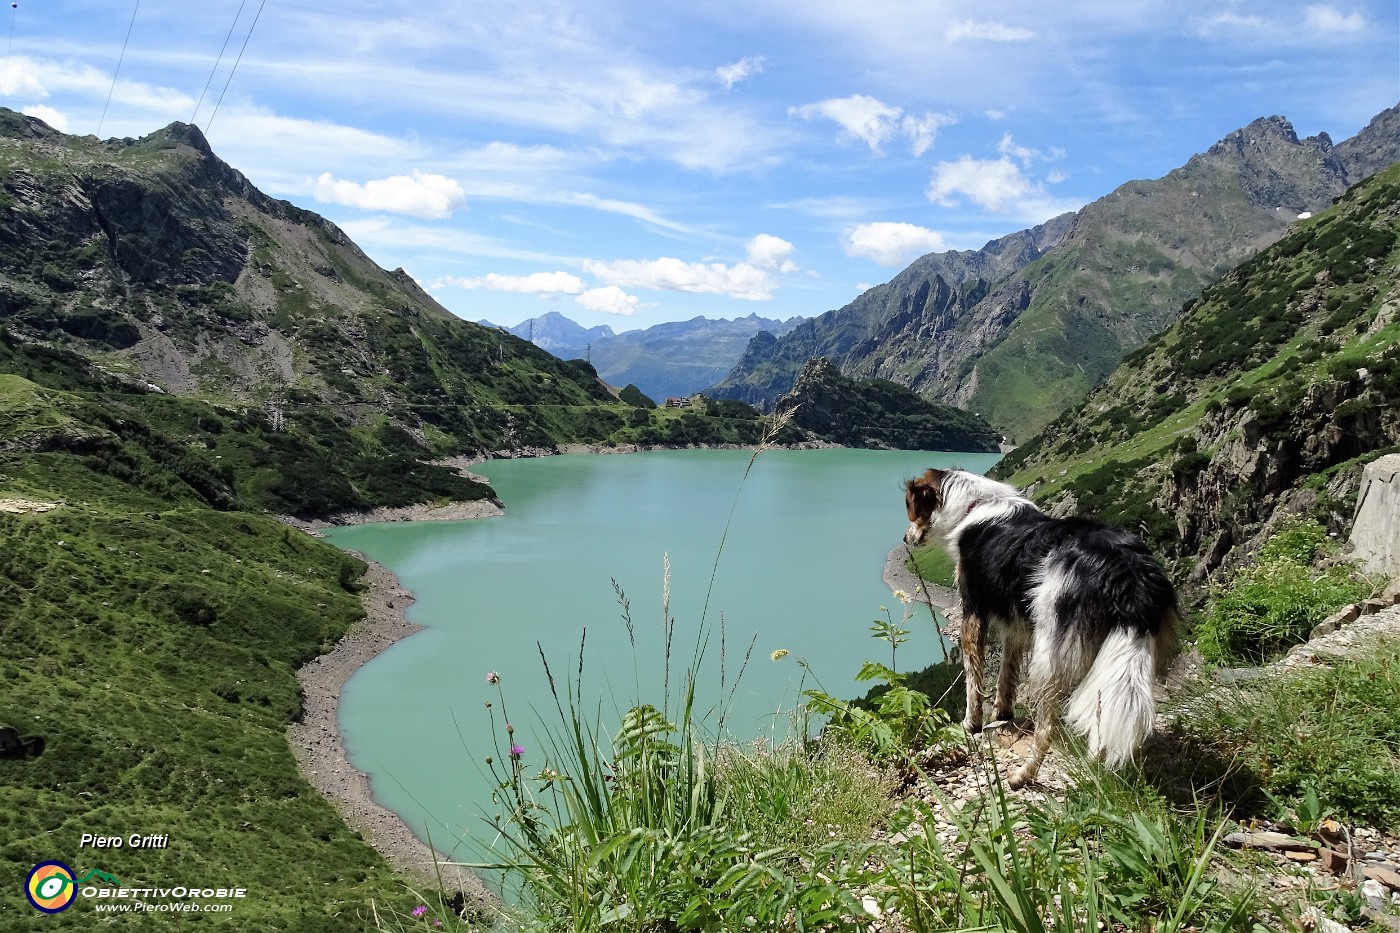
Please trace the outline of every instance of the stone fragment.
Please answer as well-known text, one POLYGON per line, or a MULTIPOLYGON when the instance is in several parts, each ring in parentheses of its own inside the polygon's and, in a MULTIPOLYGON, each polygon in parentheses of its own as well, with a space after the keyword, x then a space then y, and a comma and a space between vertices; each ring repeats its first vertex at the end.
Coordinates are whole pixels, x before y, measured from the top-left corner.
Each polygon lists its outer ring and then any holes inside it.
POLYGON ((1238 831, 1227 834, 1224 839, 1225 844, 1236 847, 1259 848, 1274 851, 1311 851, 1316 847, 1313 843, 1295 838, 1283 833, 1269 831, 1251 832, 1238 831))
POLYGON ((1395 891, 1400 891, 1400 872, 1390 867, 1369 865, 1363 867, 1363 873, 1366 878, 1376 881, 1395 891))
POLYGON ((1344 827, 1335 819, 1323 819, 1319 824, 1315 834, 1321 841, 1330 846, 1337 847, 1348 843, 1347 834, 1344 827))
POLYGON ((1400 933, 1400 918, 1383 910, 1378 910, 1367 905, 1361 909, 1361 916, 1368 920, 1378 929, 1386 929, 1396 933, 1400 933))
POLYGON ((1320 933, 1351 933, 1348 927, 1329 918, 1318 908, 1310 905, 1304 912, 1302 919, 1304 929, 1316 930, 1320 933))
POLYGON ((1313 628, 1310 634, 1310 638, 1317 638, 1335 631, 1342 626, 1354 621, 1361 615, 1361 607, 1357 604, 1351 604, 1329 616, 1313 628))
POLYGON ((1331 873, 1340 875, 1345 873, 1350 861, 1347 855, 1330 848, 1321 848, 1318 853, 1321 868, 1331 873))
POLYGON ((1364 467, 1350 539, 1352 553, 1367 573, 1393 576, 1400 572, 1400 543, 1393 531, 1400 524, 1400 454, 1390 454, 1377 459, 1364 467))
POLYGON ((1287 859, 1298 862, 1310 862, 1319 859, 1315 850, 1284 850, 1283 853, 1287 859))

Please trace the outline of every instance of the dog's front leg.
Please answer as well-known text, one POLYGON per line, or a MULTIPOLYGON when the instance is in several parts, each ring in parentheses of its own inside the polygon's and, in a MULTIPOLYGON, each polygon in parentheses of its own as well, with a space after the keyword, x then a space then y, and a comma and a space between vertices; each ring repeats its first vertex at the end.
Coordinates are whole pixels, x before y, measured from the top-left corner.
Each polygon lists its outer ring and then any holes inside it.
POLYGON ((960 636, 966 688, 966 712, 962 726, 970 733, 980 732, 983 725, 983 686, 986 639, 986 624, 982 618, 964 608, 960 636))

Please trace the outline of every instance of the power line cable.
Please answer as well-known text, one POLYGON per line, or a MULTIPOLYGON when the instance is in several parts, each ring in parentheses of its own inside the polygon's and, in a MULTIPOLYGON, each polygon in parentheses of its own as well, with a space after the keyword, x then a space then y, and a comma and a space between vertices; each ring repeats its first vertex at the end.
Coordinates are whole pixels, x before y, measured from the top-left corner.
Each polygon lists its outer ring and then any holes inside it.
POLYGON ((15 24, 17 17, 17 2, 11 2, 11 8, 12 12, 11 17, 10 30, 4 71, 3 75, 5 84, 5 90, 4 97, 7 104, 10 97, 9 81, 13 43, 15 28, 15 24))
POLYGON ((96 134, 100 140, 103 125, 115 88, 120 71, 133 29, 140 4, 140 0, 136 0, 132 15, 109 91, 98 126, 96 134))
POLYGON ((209 76, 192 113, 191 123, 195 124, 198 112, 206 96, 223 58, 238 22, 246 5, 247 0, 242 0, 219 53, 209 76))
POLYGON ((266 0, 261 0, 258 10, 241 47, 238 55, 217 101, 212 114, 205 128, 206 133, 216 117, 226 93, 237 70, 266 4, 266 0))
MULTIPOLYGON (((253 33, 267 0, 262 0, 260 6, 224 86, 214 110, 204 128, 206 139, 210 128, 236 71, 253 33)), ((244 0, 235 17, 213 68, 191 118, 191 124, 194 124, 195 117, 220 63, 238 21, 246 4, 244 0)), ((144 275, 154 253, 148 249, 143 256, 141 265, 136 274, 129 277, 134 281, 139 282, 144 275)), ((160 223, 152 240, 152 244, 158 242, 168 223, 172 212, 162 212, 160 223)))

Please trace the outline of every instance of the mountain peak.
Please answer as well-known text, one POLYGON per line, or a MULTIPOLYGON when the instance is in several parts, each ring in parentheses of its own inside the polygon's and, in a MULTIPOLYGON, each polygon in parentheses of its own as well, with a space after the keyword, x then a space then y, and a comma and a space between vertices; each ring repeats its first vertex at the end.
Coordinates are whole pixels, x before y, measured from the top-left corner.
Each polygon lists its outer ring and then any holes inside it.
POLYGON ((180 144, 188 146, 206 157, 213 157, 214 153, 206 137, 198 126, 176 121, 144 139, 154 141, 163 137, 180 144))
POLYGON ((1207 150, 1206 156, 1215 156, 1234 153, 1247 153, 1251 150, 1280 146, 1295 147, 1301 145, 1291 121, 1283 117, 1276 115, 1257 119, 1247 125, 1227 135, 1207 150))
POLYGON ((37 139, 62 136, 63 134, 38 118, 0 107, 0 137, 37 139))
POLYGON ((708 393, 763 406, 792 386, 807 359, 824 355, 846 376, 880 376, 900 383, 932 399, 968 406, 1018 440, 1024 440, 1109 374, 1122 357, 1175 319, 1182 304, 1202 287, 1284 234, 1302 213, 1323 210, 1351 184, 1400 157, 1400 113, 1385 111, 1353 138, 1335 146, 1325 133, 1300 140, 1290 120, 1278 115, 1262 117, 1234 131, 1162 178, 1130 181, 1078 211, 988 244, 980 251, 930 253, 844 307, 815 318, 776 340, 754 338, 737 366, 708 393))

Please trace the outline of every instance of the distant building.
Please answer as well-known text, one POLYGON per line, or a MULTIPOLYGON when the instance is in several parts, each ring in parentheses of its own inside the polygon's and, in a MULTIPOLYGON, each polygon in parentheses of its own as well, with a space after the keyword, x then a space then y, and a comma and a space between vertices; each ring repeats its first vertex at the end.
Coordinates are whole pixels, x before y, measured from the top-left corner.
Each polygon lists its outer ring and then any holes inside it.
POLYGON ((692 399, 687 397, 667 397, 665 401, 666 407, 679 409, 692 407, 692 399))

